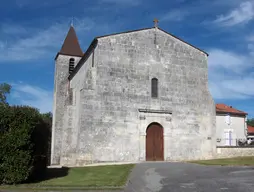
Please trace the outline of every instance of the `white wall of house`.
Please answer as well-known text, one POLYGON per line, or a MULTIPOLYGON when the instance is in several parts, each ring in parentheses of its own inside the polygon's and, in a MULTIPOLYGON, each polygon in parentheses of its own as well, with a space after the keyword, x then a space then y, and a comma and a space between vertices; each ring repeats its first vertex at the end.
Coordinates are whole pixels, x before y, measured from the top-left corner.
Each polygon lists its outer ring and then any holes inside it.
POLYGON ((237 116, 222 114, 217 114, 216 117, 216 128, 217 142, 217 146, 236 146, 237 144, 237 140, 242 139, 246 139, 247 126, 246 122, 246 118, 237 116))

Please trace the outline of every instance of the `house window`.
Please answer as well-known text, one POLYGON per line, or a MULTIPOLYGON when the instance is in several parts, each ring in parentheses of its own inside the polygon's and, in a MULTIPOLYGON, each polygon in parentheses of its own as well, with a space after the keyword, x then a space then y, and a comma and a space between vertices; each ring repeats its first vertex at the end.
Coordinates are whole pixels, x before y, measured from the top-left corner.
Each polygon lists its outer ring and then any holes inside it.
POLYGON ((225 117, 225 123, 228 125, 232 124, 231 123, 231 119, 230 114, 227 114, 225 117))
POLYGON ((153 98, 157 98, 158 96, 158 79, 157 78, 153 78, 151 81, 151 95, 153 98))
POLYGON ((75 59, 73 58, 72 57, 69 61, 69 74, 71 74, 73 72, 74 68, 75 59))
POLYGON ((232 136, 232 131, 228 130, 224 130, 224 134, 225 144, 227 146, 231 146, 233 141, 232 136))

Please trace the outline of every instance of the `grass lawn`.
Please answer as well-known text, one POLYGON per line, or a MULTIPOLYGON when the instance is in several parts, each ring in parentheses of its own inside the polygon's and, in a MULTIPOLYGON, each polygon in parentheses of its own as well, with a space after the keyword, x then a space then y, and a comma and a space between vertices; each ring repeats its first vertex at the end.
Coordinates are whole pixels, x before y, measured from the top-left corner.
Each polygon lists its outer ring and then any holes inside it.
POLYGON ((205 160, 189 161, 191 163, 195 163, 205 165, 214 165, 231 166, 254 166, 254 157, 250 156, 251 157, 237 157, 231 158, 219 159, 205 160))
POLYGON ((135 165, 133 164, 128 164, 124 165, 113 165, 103 166, 85 167, 77 168, 47 169, 47 177, 42 181, 36 183, 16 185, 17 186, 0 186, 0 189, 7 188, 39 188, 39 187, 48 189, 53 188, 78 188, 82 189, 87 187, 88 188, 97 188, 104 187, 108 188, 112 187, 113 188, 118 187, 120 188, 125 185, 125 184, 132 169, 135 165))

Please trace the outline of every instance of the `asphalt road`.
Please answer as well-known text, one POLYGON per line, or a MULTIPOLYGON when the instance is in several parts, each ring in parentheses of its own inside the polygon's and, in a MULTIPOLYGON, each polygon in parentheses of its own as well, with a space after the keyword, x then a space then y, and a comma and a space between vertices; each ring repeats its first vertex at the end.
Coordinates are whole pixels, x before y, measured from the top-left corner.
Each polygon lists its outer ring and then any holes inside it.
POLYGON ((159 163, 147 163, 137 164, 130 176, 130 180, 124 192, 223 192, 254 192, 254 167, 245 167, 211 166, 207 166, 185 163, 176 163, 163 162, 159 163))

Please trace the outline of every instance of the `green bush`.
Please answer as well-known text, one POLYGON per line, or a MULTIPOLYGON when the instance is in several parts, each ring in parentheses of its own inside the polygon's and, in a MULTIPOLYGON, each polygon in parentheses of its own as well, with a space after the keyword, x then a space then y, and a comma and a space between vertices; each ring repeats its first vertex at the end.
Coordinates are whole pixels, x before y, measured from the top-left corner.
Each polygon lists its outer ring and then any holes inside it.
POLYGON ((48 142, 47 138, 50 133, 42 116, 37 109, 25 106, 8 106, 0 105, 0 183, 5 184, 15 184, 24 182, 30 180, 36 179, 36 177, 43 175, 46 169, 46 158, 48 146, 48 142))

